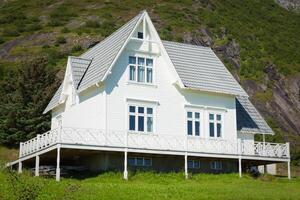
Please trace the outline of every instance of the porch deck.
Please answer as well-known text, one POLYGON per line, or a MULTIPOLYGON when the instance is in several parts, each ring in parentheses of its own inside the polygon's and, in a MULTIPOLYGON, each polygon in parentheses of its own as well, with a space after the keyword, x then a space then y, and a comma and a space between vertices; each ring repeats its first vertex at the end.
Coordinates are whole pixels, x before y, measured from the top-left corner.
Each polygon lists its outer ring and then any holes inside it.
MULTIPOLYGON (((19 159, 7 165, 19 164, 19 170, 22 161, 41 155, 52 150, 61 148, 72 149, 95 150, 114 151, 125 152, 125 157, 127 157, 127 152, 156 154, 183 155, 187 161, 187 156, 209 157, 237 159, 241 162, 242 159, 251 160, 258 160, 280 162, 290 162, 290 154, 289 143, 250 142, 239 139, 235 141, 230 141, 222 139, 206 139, 193 136, 189 136, 176 134, 172 135, 164 134, 151 134, 131 133, 126 131, 87 129, 61 127, 47 132, 25 142, 20 144, 19 159)), ((58 164, 59 162, 59 150, 58 152, 58 164)), ((124 166, 128 164, 126 162, 124 166)))

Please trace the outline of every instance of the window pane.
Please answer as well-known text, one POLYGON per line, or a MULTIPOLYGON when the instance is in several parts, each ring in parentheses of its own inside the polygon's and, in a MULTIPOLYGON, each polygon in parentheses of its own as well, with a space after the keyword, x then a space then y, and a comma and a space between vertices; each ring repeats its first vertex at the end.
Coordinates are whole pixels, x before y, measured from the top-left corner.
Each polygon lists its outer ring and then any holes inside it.
POLYGON ((131 166, 132 166, 136 165, 135 160, 137 159, 133 158, 129 158, 128 160, 128 164, 131 166))
POLYGON ((199 121, 195 121, 195 135, 198 136, 200 135, 200 122, 199 121))
POLYGON ((129 111, 134 113, 135 111, 135 106, 129 106, 129 111))
POLYGON ((135 81, 135 78, 136 70, 135 66, 130 65, 130 73, 129 71, 130 75, 129 79, 135 81))
POLYGON ((195 118, 198 119, 200 119, 200 113, 196 112, 195 114, 195 118))
POLYGON ((214 123, 209 123, 210 137, 214 137, 214 123))
POLYGON ((136 64, 136 57, 133 56, 129 56, 129 64, 136 64))
POLYGON ((193 160, 188 160, 188 168, 194 168, 193 164, 193 160))
POLYGON ((144 58, 140 58, 139 56, 138 61, 138 65, 145 65, 145 59, 144 58))
POLYGON ((144 117, 143 116, 139 116, 138 119, 138 131, 144 131, 144 117))
POLYGON ((153 108, 147 108, 147 114, 153 114, 153 108))
POLYGON ((200 168, 200 161, 194 161, 194 168, 200 168))
POLYGON ((138 113, 144 113, 144 107, 138 107, 138 113))
POLYGON ((152 160, 149 158, 145 158, 144 161, 144 165, 147 166, 151 166, 152 164, 152 160))
POLYGON ((152 68, 153 64, 153 59, 146 59, 146 66, 151 66, 152 68))
POLYGON ((188 135, 192 135, 192 121, 187 121, 187 125, 188 135))
POLYGON ((214 120, 214 114, 209 114, 209 118, 210 120, 214 120))
POLYGON ((221 124, 219 123, 217 123, 217 137, 221 137, 221 124))
POLYGON ((139 39, 143 39, 143 32, 138 32, 138 37, 139 39))
POLYGON ((134 131, 135 129, 135 116, 131 115, 130 114, 129 121, 129 130, 130 130, 134 131))
POLYGON ((192 118, 192 112, 187 112, 187 116, 188 118, 192 118))
POLYGON ((222 163, 219 161, 217 161, 216 164, 216 168, 218 169, 222 169, 222 163))
POLYGON ((137 165, 139 166, 143 166, 143 158, 137 158, 137 165))
POLYGON ((141 66, 138 66, 138 82, 145 82, 145 68, 141 66))
POLYGON ((147 132, 153 132, 153 118, 151 117, 147 117, 147 132))
POLYGON ((147 68, 147 83, 152 83, 152 69, 151 68, 147 68))
POLYGON ((221 121, 221 115, 217 115, 217 120, 220 121, 221 121))

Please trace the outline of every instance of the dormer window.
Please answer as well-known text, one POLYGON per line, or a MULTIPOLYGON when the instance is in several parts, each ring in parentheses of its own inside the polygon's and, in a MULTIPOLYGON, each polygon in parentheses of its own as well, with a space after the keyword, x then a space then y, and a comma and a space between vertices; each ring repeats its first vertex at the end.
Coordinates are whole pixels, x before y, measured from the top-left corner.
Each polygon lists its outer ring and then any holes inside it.
POLYGON ((137 36, 138 36, 139 39, 143 39, 143 32, 138 32, 137 36))
POLYGON ((131 81, 143 83, 148 83, 152 84, 153 82, 153 60, 152 58, 138 57, 133 56, 129 56, 129 80, 131 81))

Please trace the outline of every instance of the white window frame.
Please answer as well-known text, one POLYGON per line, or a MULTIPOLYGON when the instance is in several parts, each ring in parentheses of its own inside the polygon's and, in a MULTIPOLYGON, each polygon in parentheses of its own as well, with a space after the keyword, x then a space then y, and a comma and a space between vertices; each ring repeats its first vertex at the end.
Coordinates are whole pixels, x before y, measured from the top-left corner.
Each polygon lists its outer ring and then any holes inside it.
POLYGON ((204 120, 203 116, 203 110, 196 109, 192 109, 190 108, 185 110, 185 123, 186 135, 190 137, 194 136, 197 137, 203 137, 204 135, 203 125, 204 120), (192 135, 188 135, 188 121, 192 121, 192 135), (195 128, 195 122, 199 122, 200 124, 200 126, 199 131, 200 131, 199 135, 196 135, 195 128), (188 116, 188 112, 192 112, 192 118, 189 118, 188 116), (195 117, 195 113, 199 113, 199 119, 196 119, 195 117))
POLYGON ((201 168, 201 164, 200 160, 193 160, 189 159, 188 162, 192 162, 193 164, 192 165, 194 166, 190 167, 188 166, 189 169, 200 169, 201 168), (199 163, 198 167, 195 166, 195 162, 199 163))
POLYGON ((209 138, 222 138, 224 137, 224 117, 223 113, 211 111, 208 111, 208 134, 209 138), (210 130, 210 123, 213 123, 214 125, 214 135, 212 136, 211 137, 210 130), (217 135, 217 124, 221 124, 221 132, 219 137, 217 135), (210 115, 212 114, 214 115, 214 119, 212 120, 210 119, 210 115), (221 120, 217 120, 217 115, 220 115, 221 116, 221 120))
POLYGON ((131 159, 134 159, 134 164, 132 165, 129 163, 130 166, 145 167, 151 167, 152 165, 152 158, 146 157, 128 157, 128 162, 130 158, 131 159), (142 165, 138 165, 137 159, 138 161, 138 159, 142 159, 143 160, 143 164, 142 165), (149 159, 150 161, 150 165, 146 165, 145 162, 146 159, 149 159))
POLYGON ((154 134, 155 130, 156 109, 155 105, 150 104, 134 103, 129 102, 127 105, 127 128, 128 132, 133 133, 153 134, 154 134), (139 131, 138 128, 138 118, 139 116, 143 116, 144 118, 144 131, 139 131), (130 116, 135 116, 135 130, 130 130, 130 116), (147 123, 148 117, 152 117, 152 131, 150 132, 148 132, 147 128, 147 123), (138 109, 139 107, 143 107, 144 109, 144 113, 138 113, 138 109), (130 106, 134 106, 135 108, 135 112, 130 112, 130 106), (147 112, 147 108, 152 108, 152 114, 148 114, 147 112))
POLYGON ((155 72, 156 60, 154 56, 145 55, 141 54, 129 54, 127 60, 128 65, 127 66, 127 73, 128 77, 127 79, 129 83, 132 83, 146 85, 155 85, 155 79, 156 75, 155 72), (138 79, 138 66, 143 66, 144 68, 144 82, 139 82, 138 79), (147 82, 147 69, 152 69, 152 82, 147 82), (130 66, 134 66, 135 70, 134 80, 130 80, 130 66), (129 61, 129 57, 135 57, 135 64, 130 64, 129 61), (146 63, 147 59, 151 59, 153 64, 152 65, 151 67, 146 65, 146 63), (143 58, 144 60, 144 65, 139 65, 138 62, 138 58, 143 58))
POLYGON ((210 164, 211 169, 214 170, 222 170, 223 166, 222 161, 211 161, 210 164), (219 162, 219 167, 218 165, 219 162))

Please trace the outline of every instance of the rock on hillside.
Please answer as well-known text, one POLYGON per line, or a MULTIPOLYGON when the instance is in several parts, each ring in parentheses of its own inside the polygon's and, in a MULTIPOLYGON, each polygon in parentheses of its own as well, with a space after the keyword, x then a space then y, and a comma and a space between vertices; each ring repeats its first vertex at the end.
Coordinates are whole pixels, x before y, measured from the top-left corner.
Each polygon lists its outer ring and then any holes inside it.
POLYGON ((300 8, 300 0, 275 0, 275 3, 276 1, 279 5, 287 10, 299 10, 300 8))

